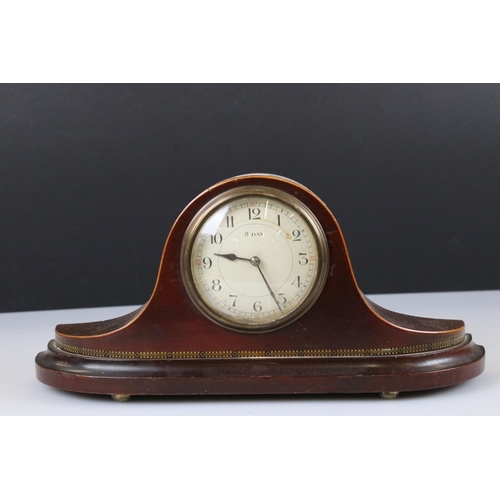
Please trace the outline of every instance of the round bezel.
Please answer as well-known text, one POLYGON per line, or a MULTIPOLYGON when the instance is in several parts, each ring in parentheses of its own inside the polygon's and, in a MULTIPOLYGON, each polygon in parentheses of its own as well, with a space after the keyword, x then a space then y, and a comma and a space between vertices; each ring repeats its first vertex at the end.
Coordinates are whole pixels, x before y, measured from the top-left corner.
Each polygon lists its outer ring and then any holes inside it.
POLYGON ((305 204, 294 196, 282 190, 265 186, 252 186, 233 188, 215 197, 203 206, 193 218, 184 235, 181 250, 181 260, 180 264, 182 278, 189 297, 199 310, 207 317, 216 323, 232 330, 249 333, 263 333, 275 330, 283 327, 298 319, 313 305, 321 293, 327 277, 329 257, 327 239, 322 227, 313 213, 305 204), (317 261, 313 283, 310 284, 299 305, 282 317, 275 318, 268 322, 253 323, 236 315, 230 316, 224 315, 203 298, 196 287, 192 260, 193 247, 200 230, 208 219, 223 206, 235 200, 247 197, 265 197, 288 206, 301 216, 308 225, 310 230, 310 236, 314 239, 317 250, 317 261))

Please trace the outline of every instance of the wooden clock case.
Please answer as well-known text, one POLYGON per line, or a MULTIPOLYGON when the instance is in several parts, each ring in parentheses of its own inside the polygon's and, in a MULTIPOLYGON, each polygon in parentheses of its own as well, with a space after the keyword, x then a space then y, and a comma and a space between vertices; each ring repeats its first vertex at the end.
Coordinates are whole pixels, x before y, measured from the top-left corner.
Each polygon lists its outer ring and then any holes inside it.
POLYGON ((391 312, 375 304, 362 294, 356 283, 344 239, 338 224, 326 205, 310 191, 294 181, 273 175, 253 174, 231 178, 211 187, 191 202, 174 223, 165 245, 156 284, 150 300, 136 311, 118 318, 90 323, 57 325, 54 339, 49 342, 48 349, 36 356, 36 373, 39 381, 60 389, 85 393, 113 395, 117 399, 126 399, 131 395, 193 395, 341 393, 381 393, 389 396, 404 391, 426 390, 453 385, 475 377, 484 370, 484 347, 475 345, 462 320, 430 319, 391 312), (261 334, 236 332, 216 324, 199 311, 187 294, 180 271, 182 241, 190 222, 211 199, 238 186, 268 186, 291 194, 312 210, 325 232, 329 248, 329 272, 322 293, 310 309, 295 322, 275 331, 261 334))

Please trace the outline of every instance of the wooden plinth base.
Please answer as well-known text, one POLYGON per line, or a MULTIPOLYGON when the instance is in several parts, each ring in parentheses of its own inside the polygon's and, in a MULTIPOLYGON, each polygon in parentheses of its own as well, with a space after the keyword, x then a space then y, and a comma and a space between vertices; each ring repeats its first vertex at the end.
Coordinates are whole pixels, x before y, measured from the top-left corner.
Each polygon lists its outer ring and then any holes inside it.
POLYGON ((73 355, 61 350, 51 340, 46 351, 40 353, 36 359, 36 376, 41 382, 60 389, 84 393, 115 395, 207 395, 265 394, 366 393, 401 392, 432 389, 458 384, 479 375, 484 369, 484 348, 473 343, 470 335, 466 335, 464 342, 452 348, 424 353, 392 356, 304 358, 157 360, 114 360, 73 355))

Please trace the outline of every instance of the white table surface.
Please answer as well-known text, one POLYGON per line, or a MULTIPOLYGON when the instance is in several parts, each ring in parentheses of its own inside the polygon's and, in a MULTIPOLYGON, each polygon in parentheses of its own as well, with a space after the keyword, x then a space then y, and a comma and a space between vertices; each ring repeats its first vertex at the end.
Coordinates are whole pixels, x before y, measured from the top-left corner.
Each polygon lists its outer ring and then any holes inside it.
POLYGON ((384 400, 375 395, 336 395, 224 397, 135 397, 125 403, 119 403, 106 396, 84 395, 62 391, 42 384, 36 379, 34 358, 39 351, 45 350, 47 343, 53 338, 55 324, 103 320, 119 316, 133 310, 138 306, 10 313, 0 314, 0 415, 304 415, 489 415, 500 415, 500 291, 478 291, 414 294, 378 295, 369 298, 387 309, 418 316, 463 319, 466 324, 466 331, 472 334, 474 342, 486 348, 486 369, 479 377, 450 388, 402 394, 395 400, 384 400))

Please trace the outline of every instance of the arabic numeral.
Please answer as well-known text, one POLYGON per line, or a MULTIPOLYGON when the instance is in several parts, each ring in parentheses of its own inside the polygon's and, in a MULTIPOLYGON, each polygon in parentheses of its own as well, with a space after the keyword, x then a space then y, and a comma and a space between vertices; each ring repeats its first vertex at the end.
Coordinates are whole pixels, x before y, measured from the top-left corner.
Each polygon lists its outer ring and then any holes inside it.
POLYGON ((216 235, 210 235, 211 243, 212 244, 220 244, 222 243, 223 239, 222 235, 219 233, 214 234, 216 235))
POLYGON ((203 267, 206 269, 210 269, 212 266, 212 261, 209 257, 205 257, 204 259, 203 257, 203 267))
POLYGON ((262 310, 261 302, 260 301, 256 301, 253 306, 254 311, 257 312, 261 312, 262 310))
POLYGON ((297 285, 298 289, 299 287, 300 289, 301 283, 302 285, 300 275, 298 275, 296 279, 292 283, 292 285, 297 285))
POLYGON ((300 265, 304 265, 308 264, 309 261, 306 256, 308 254, 304 253, 299 253, 299 263, 300 265))
POLYGON ((216 279, 212 280, 212 290, 216 292, 218 292, 220 291, 222 287, 220 284, 220 280, 219 279, 216 279))
POLYGON ((248 208, 249 219, 252 220, 260 219, 260 215, 261 211, 259 208, 248 208))
POLYGON ((232 304, 232 307, 235 307, 236 305, 236 300, 238 297, 238 295, 229 295, 230 298, 234 298, 234 300, 232 304))
POLYGON ((296 229, 292 231, 293 241, 301 241, 300 234, 301 236, 301 234, 300 230, 296 229))

